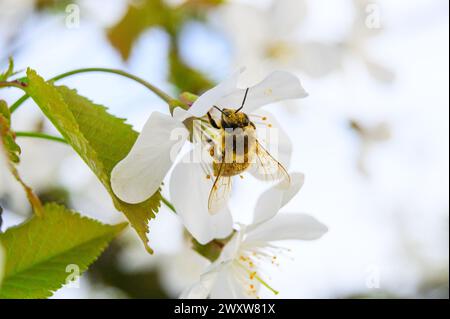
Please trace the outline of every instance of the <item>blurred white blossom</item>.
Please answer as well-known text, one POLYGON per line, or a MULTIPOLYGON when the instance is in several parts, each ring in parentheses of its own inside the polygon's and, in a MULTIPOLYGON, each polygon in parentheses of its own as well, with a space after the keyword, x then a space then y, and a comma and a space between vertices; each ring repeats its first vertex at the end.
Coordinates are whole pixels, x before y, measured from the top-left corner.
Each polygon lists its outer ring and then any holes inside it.
POLYGON ((247 81, 252 82, 259 78, 265 72, 276 69, 297 70, 313 78, 320 78, 340 69, 351 56, 362 62, 372 76, 376 79, 383 82, 390 82, 394 79, 392 71, 375 61, 369 53, 366 44, 372 37, 380 33, 381 28, 369 28, 366 22, 370 13, 367 9, 370 5, 378 5, 369 0, 354 0, 355 15, 353 24, 348 33, 341 39, 334 42, 304 38, 299 31, 304 25, 304 21, 309 13, 307 0, 276 0, 267 8, 260 8, 253 5, 238 3, 231 3, 224 6, 219 15, 223 23, 226 33, 234 46, 234 63, 238 65, 249 65, 255 70, 261 70, 253 74, 247 73, 247 81))
POLYGON ((35 0, 2 0, 0 3, 0 49, 4 45, 10 40, 20 28, 21 23, 24 23, 25 18, 33 12, 34 8, 35 0), (4 43, 1 41, 5 41, 4 43))
POLYGON ((351 120, 350 124, 352 129, 356 132, 360 140, 360 152, 358 156, 357 162, 357 166, 360 172, 365 175, 368 175, 367 162, 371 149, 378 143, 384 142, 388 140, 391 136, 390 127, 386 122, 382 122, 377 124, 373 126, 368 127, 361 123, 355 120, 351 120))

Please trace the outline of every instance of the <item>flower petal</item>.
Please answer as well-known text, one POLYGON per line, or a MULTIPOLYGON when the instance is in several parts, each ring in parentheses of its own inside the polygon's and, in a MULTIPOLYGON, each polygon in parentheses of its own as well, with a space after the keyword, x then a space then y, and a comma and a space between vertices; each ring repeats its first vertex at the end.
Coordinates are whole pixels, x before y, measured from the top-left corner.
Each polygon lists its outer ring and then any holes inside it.
POLYGON ((283 240, 314 240, 319 238, 325 234, 328 230, 328 228, 310 215, 302 214, 278 214, 278 215, 266 222, 255 226, 250 229, 244 241, 247 243, 250 242, 267 242, 283 240))
POLYGON ((272 3, 269 16, 271 25, 274 30, 271 30, 276 37, 276 38, 280 38, 290 34, 294 33, 303 22, 308 13, 307 9, 307 5, 305 0, 277 0, 272 3))
POLYGON ((211 299, 248 299, 249 297, 245 292, 245 288, 240 280, 238 279, 231 263, 229 267, 225 267, 217 276, 216 280, 211 290, 210 295, 211 299))
POLYGON ((196 117, 200 117, 204 115, 225 96, 232 94, 234 92, 239 91, 237 88, 237 83, 240 75, 243 70, 239 70, 241 71, 235 73, 229 78, 218 84, 218 85, 202 94, 193 104, 188 111, 192 116, 196 117))
POLYGON ((188 133, 183 124, 169 116, 159 112, 153 112, 144 127, 136 142, 127 156, 115 166, 111 174, 111 185, 114 192, 120 199, 128 203, 138 203, 144 201, 157 191, 181 148, 187 138, 188 133))
POLYGON ((253 224, 258 224, 268 220, 276 215, 280 209, 290 201, 298 192, 304 184, 304 175, 298 172, 290 174, 291 181, 288 189, 284 187, 284 181, 282 181, 276 185, 270 188, 261 195, 258 200, 255 209, 253 224))
POLYGON ((170 185, 170 193, 172 202, 176 209, 184 225, 194 238, 203 245, 216 238, 224 238, 231 234, 232 230, 232 218, 229 209, 226 207, 214 214, 210 214, 208 210, 208 200, 210 191, 212 187, 212 179, 207 179, 200 163, 191 162, 194 157, 193 151, 191 151, 183 157, 183 159, 176 166, 172 174, 170 185))
POLYGON ((234 234, 230 240, 224 247, 218 259, 218 261, 223 262, 228 262, 233 260, 237 258, 245 232, 245 226, 242 227, 244 227, 244 231, 239 231, 234 234))
POLYGON ((365 58, 366 67, 370 75, 376 79, 377 80, 383 83, 388 84, 392 83, 395 79, 395 73, 390 69, 376 62, 369 59, 370 58, 365 58))
MULTIPOLYGON (((289 136, 273 115, 269 112, 265 111, 259 111, 257 119, 254 114, 249 117, 257 127, 257 134, 258 140, 265 149, 275 160, 282 164, 285 169, 288 170, 290 165, 293 147, 292 146, 292 142, 289 136), (264 122, 261 118, 265 118, 264 122)), ((265 170, 259 170, 260 167, 254 166, 248 171, 256 178, 262 180, 266 180, 269 178, 264 174, 265 170)))
POLYGON ((309 42, 297 43, 293 46, 292 64, 294 66, 302 71, 310 77, 318 78, 323 77, 337 70, 342 66, 343 58, 343 49, 336 45, 312 41, 307 41, 309 42))
MULTIPOLYGON (((302 98, 306 97, 308 95, 302 86, 299 79, 294 75, 290 73, 282 71, 274 71, 260 83, 252 87, 250 87, 243 111, 246 113, 250 113, 263 106, 275 102, 289 99, 302 98)), ((230 90, 229 94, 225 96, 216 102, 219 107, 238 108, 242 103, 245 93, 245 89, 239 89, 234 91, 230 90)))
POLYGON ((182 299, 206 299, 210 294, 212 289, 215 284, 220 273, 224 271, 227 266, 227 264, 214 263, 200 276, 200 280, 196 283, 183 291, 179 298, 182 299))
POLYGON ((174 119, 180 122, 182 122, 186 119, 191 116, 189 112, 184 109, 180 107, 176 107, 173 111, 173 113, 172 115, 174 119))

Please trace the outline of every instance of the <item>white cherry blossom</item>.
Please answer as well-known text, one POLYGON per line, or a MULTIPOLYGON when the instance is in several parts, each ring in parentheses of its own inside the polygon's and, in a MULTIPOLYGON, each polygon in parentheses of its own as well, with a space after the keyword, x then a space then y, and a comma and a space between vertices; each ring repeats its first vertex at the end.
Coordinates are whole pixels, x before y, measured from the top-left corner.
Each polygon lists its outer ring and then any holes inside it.
MULTIPOLYGON (((143 129, 135 144, 129 153, 112 171, 111 180, 112 189, 121 200, 130 203, 138 203, 144 201, 157 191, 166 175, 170 170, 189 134, 183 122, 189 118, 202 118, 214 107, 238 109, 242 104, 246 89, 239 88, 237 85, 241 72, 239 72, 203 94, 186 111, 176 107, 173 117, 157 112, 153 112, 143 129)), ((187 154, 174 169, 170 184, 171 199, 180 217, 191 234, 201 243, 206 243, 215 238, 224 238, 231 233, 233 223, 230 212, 226 206, 212 215, 208 210, 208 195, 212 185, 213 176, 206 178, 205 165, 201 162, 192 162, 192 152, 187 154)), ((259 108, 265 105, 288 99, 302 98, 308 96, 298 78, 287 72, 276 71, 267 76, 262 82, 248 89, 248 95, 241 112, 249 115, 257 113, 259 108)), ((257 117, 265 128, 278 129, 279 139, 279 161, 288 166, 292 147, 288 137, 277 125, 276 121, 270 114, 263 113, 257 117)))
POLYGON ((286 240, 317 240, 327 232, 327 227, 311 216, 305 214, 289 213, 276 214, 292 197, 296 195, 303 183, 303 174, 291 174, 294 182, 288 190, 283 190, 278 185, 271 188, 261 196, 255 209, 254 220, 252 224, 247 226, 241 226, 224 248, 218 260, 211 264, 201 276, 198 282, 184 291, 180 298, 259 298, 261 289, 266 288, 275 294, 279 293, 270 285, 267 271, 267 267, 278 266, 283 260, 283 256, 289 253, 289 250, 274 243, 286 240))

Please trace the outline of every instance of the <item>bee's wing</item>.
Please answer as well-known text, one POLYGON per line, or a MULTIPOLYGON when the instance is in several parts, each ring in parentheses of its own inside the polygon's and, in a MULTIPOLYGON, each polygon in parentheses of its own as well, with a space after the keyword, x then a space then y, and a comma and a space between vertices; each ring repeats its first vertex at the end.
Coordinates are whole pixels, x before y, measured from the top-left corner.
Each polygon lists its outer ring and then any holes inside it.
POLYGON ((256 143, 256 148, 254 160, 254 164, 252 168, 252 173, 256 178, 267 181, 285 181, 287 187, 290 183, 290 177, 284 166, 273 157, 257 140, 256 143))
POLYGON ((231 186, 232 178, 227 176, 222 175, 224 167, 224 161, 222 161, 216 178, 210 192, 208 203, 208 209, 211 214, 214 214, 218 212, 225 206, 230 194, 231 190, 231 186))

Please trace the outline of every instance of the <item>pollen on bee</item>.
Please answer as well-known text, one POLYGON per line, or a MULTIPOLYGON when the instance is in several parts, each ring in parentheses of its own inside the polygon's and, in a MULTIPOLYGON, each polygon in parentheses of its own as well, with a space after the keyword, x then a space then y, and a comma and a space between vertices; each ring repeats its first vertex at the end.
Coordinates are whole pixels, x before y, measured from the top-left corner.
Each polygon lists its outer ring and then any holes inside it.
POLYGON ((267 117, 263 116, 265 117, 262 117, 262 120, 265 121, 267 120, 267 117))
POLYGON ((272 124, 269 123, 268 126, 270 128, 272 128, 272 124))
POLYGON ((244 179, 244 176, 242 175, 239 176, 241 177, 239 178, 244 179))
POLYGON ((206 175, 206 179, 209 179, 207 180, 211 179, 211 175, 207 174, 209 175, 206 175))

